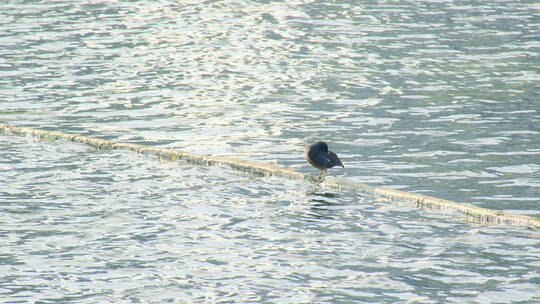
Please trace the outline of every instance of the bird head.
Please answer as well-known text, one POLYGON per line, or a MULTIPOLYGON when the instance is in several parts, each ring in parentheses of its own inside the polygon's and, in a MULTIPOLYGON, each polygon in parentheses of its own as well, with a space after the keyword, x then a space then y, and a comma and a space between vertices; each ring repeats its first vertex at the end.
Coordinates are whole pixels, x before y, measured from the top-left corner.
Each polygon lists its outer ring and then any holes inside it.
POLYGON ((328 146, 325 142, 321 141, 318 141, 312 145, 314 149, 319 150, 321 150, 325 152, 328 152, 328 146))

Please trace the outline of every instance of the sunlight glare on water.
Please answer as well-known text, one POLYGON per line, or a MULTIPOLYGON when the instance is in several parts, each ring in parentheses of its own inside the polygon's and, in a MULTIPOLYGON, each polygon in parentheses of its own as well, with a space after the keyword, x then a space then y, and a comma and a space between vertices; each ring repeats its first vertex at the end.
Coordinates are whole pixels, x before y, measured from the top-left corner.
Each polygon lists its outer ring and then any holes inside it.
MULTIPOLYGON (((538 111, 540 51, 540 8, 535 1, 245 1, 142 1, 47 1, 15 2, 0 7, 0 122, 206 154, 230 155, 243 159, 273 163, 316 174, 301 156, 304 144, 325 139, 340 156, 347 168, 329 170, 330 177, 386 186, 494 209, 540 217, 540 115, 538 111)), ((0 138, 0 218, 0 298, 7 303, 35 302, 42 303, 356 303, 534 303, 540 300, 540 245, 537 232, 520 227, 486 226, 466 222, 456 213, 416 209, 406 204, 390 203, 360 193, 332 191, 301 181, 259 176, 222 167, 203 167, 120 151, 101 152, 65 141, 47 142, 2 134, 0 138)))
POLYGON ((219 167, 194 167, 180 163, 166 162, 128 152, 97 153, 85 147, 67 143, 40 143, 18 138, 1 137, 3 145, 10 144, 4 154, 9 161, 2 164, 2 180, 14 181, 4 185, 3 230, 4 245, 2 290, 3 298, 48 302, 74 301, 81 302, 162 302, 183 300, 190 302, 302 302, 381 301, 459 302, 465 299, 487 303, 494 299, 515 300, 514 291, 525 301, 533 300, 537 291, 530 283, 538 280, 538 240, 521 228, 475 226, 463 223, 452 215, 416 209, 409 206, 374 201, 357 193, 325 191, 301 181, 251 176, 219 167), (499 286, 505 286, 507 293, 502 292, 499 286))

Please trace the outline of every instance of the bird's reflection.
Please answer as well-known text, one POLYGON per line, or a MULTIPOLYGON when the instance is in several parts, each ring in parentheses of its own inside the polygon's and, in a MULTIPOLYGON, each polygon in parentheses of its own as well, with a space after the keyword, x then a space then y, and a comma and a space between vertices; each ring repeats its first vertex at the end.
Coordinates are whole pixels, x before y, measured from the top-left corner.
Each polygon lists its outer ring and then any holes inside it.
POLYGON ((334 192, 322 191, 319 189, 315 191, 311 191, 307 193, 307 203, 311 212, 307 214, 310 218, 320 220, 322 219, 331 220, 335 219, 334 208, 332 208, 341 204, 337 203, 335 199, 339 197, 339 194, 334 192))

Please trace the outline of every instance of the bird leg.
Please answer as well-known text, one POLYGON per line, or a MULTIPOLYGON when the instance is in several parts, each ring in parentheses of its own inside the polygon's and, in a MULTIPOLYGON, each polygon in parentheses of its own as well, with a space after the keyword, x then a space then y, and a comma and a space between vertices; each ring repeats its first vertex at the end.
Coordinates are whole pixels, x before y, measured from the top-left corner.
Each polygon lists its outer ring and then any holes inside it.
POLYGON ((315 180, 317 184, 319 184, 325 181, 325 177, 327 173, 327 170, 325 169, 319 169, 319 174, 315 180))

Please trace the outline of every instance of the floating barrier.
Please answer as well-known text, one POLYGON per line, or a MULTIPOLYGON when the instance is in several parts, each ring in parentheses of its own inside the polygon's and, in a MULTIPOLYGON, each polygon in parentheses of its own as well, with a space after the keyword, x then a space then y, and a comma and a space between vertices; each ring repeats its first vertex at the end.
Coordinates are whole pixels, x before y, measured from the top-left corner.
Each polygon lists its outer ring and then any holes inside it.
MULTIPOLYGON (((113 150, 118 149, 134 151, 138 153, 154 155, 170 159, 174 161, 181 159, 190 163, 205 165, 226 165, 239 170, 250 172, 267 176, 277 176, 314 182, 315 180, 313 176, 275 165, 258 162, 243 160, 231 157, 202 155, 178 150, 146 146, 137 144, 121 143, 85 136, 75 135, 62 132, 17 127, 7 124, 0 124, 0 129, 5 133, 26 136, 30 136, 46 140, 65 140, 91 146, 99 150, 113 150)), ((484 224, 502 224, 514 226, 521 226, 535 228, 540 228, 540 218, 516 214, 479 207, 469 204, 456 202, 423 195, 406 192, 385 187, 377 187, 355 182, 339 181, 326 181, 325 186, 334 189, 359 191, 373 194, 391 201, 403 201, 422 208, 453 210, 463 213, 474 221, 484 224)))

